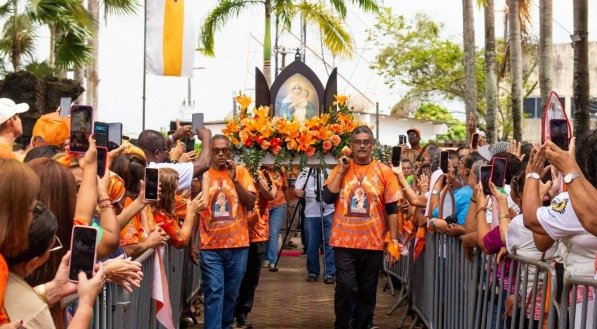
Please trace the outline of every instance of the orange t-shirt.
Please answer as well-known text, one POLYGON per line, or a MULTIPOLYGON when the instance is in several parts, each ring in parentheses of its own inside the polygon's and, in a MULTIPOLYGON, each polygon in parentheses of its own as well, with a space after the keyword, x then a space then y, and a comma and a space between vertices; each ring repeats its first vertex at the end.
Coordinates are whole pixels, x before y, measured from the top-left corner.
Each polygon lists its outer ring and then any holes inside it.
POLYGON ((9 318, 4 308, 4 297, 8 279, 9 273, 8 265, 1 254, 0 256, 0 325, 9 323, 9 318))
MULTIPOLYGON (((204 189, 203 194, 207 193, 207 208, 200 212, 200 237, 202 249, 214 249, 237 248, 249 246, 249 239, 247 219, 248 213, 244 206, 240 203, 236 189, 226 170, 220 171, 211 168, 203 174, 203 184, 204 189)), ((242 187, 251 192, 256 193, 255 187, 252 179, 247 169, 244 166, 236 165, 236 177, 242 187)))
POLYGON ((277 170, 270 170, 268 167, 267 171, 272 179, 273 182, 277 188, 277 192, 275 198, 269 202, 269 207, 274 208, 278 207, 286 203, 286 199, 285 197, 284 190, 287 189, 288 185, 286 178, 284 174, 277 170))
POLYGON ((12 151, 12 145, 4 142, 0 142, 0 158, 10 159, 14 159, 18 160, 22 162, 23 161, 23 157, 17 154, 12 151))
MULTIPOLYGON (((257 192, 255 207, 249 213, 248 219, 249 239, 251 243, 267 241, 269 240, 269 209, 270 207, 269 202, 262 197, 260 192, 257 192)), ((258 183, 255 183, 255 189, 259 191, 258 183)), ((263 172, 259 174, 263 177, 263 172)))
MULTIPOLYGON (((136 244, 143 241, 146 237, 146 233, 143 227, 140 214, 136 214, 127 224, 120 232, 120 243, 123 247, 125 245, 136 244)), ((128 196, 124 199, 124 206, 126 207, 130 205, 134 200, 128 196)))
MULTIPOLYGON (((330 245, 334 247, 374 250, 384 250, 384 235, 386 231, 385 218, 385 204, 394 202, 398 200, 400 191, 397 179, 389 167, 373 159, 369 165, 358 165, 351 161, 342 179, 340 193, 336 201, 330 241, 330 245)), ((337 166, 328 178, 325 185, 329 184, 337 173, 339 167, 337 166)))
POLYGON ((175 195, 175 213, 173 217, 161 209, 153 209, 153 217, 156 224, 162 223, 162 228, 170 236, 170 244, 179 249, 184 248, 187 244, 189 240, 189 236, 182 232, 178 218, 182 218, 184 219, 186 211, 186 199, 179 195, 175 195))

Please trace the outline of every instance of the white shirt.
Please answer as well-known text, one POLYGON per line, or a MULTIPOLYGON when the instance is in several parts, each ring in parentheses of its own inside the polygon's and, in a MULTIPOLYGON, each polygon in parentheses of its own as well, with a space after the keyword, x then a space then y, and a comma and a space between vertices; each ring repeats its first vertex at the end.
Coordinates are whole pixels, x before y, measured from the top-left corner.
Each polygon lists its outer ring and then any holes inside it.
MULTIPOLYGON (((496 211, 496 213, 498 209, 497 202, 495 202, 495 207, 494 203, 495 197, 491 196, 488 201, 486 213, 486 221, 491 224, 492 229, 499 225, 499 219, 493 224, 493 213, 494 207, 496 211)), ((509 184, 504 184, 504 190, 506 191, 507 197, 508 208, 513 210, 516 215, 520 214, 520 208, 512 199, 510 195, 511 193, 511 188, 509 184)))
POLYGON ((566 271, 577 277, 588 277, 593 278, 595 273, 594 264, 595 253, 597 252, 597 237, 587 232, 580 223, 573 209, 568 192, 564 192, 555 197, 549 207, 541 207, 537 209, 537 218, 542 227, 551 238, 562 242, 564 263, 566 271))
MULTIPOLYGON (((307 176, 309 169, 307 168, 300 173, 295 183, 295 189, 302 190, 304 185, 305 197, 305 217, 321 217, 321 205, 316 199, 316 191, 317 187, 315 178, 316 174, 316 168, 313 168, 311 174, 307 180, 307 176)), ((323 215, 325 216, 333 213, 335 209, 333 204, 327 204, 321 200, 324 212, 323 215)), ((327 169, 322 169, 320 173, 320 188, 323 188, 324 182, 325 182, 324 171, 325 170, 327 176, 331 172, 327 169)))
POLYGON ((179 177, 179 181, 178 190, 185 190, 191 188, 191 184, 194 176, 194 166, 192 162, 182 163, 160 163, 150 162, 148 165, 149 168, 169 168, 174 170, 178 172, 179 177))

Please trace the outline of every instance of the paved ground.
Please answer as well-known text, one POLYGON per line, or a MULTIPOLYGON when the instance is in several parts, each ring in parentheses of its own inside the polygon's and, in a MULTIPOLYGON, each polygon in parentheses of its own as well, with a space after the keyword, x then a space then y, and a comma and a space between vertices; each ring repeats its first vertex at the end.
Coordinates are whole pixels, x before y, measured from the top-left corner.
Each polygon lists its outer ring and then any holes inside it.
MULTIPOLYGON (((333 328, 334 316, 333 304, 334 290, 334 285, 325 285, 320 278, 317 282, 312 283, 306 282, 306 257, 302 256, 296 257, 286 256, 281 258, 278 272, 270 272, 267 268, 263 268, 260 283, 257 290, 255 304, 249 318, 253 323, 255 328, 284 328, 288 329, 301 328, 333 328)), ((397 299, 388 292, 382 292, 385 282, 385 278, 380 278, 374 322, 376 326, 383 329, 390 328, 396 328, 403 311, 402 307, 392 315, 385 315, 397 299)), ((198 318, 201 323, 203 318, 198 318)), ((408 325, 410 319, 406 319, 408 325)), ((198 328, 202 328, 201 324, 198 328)))

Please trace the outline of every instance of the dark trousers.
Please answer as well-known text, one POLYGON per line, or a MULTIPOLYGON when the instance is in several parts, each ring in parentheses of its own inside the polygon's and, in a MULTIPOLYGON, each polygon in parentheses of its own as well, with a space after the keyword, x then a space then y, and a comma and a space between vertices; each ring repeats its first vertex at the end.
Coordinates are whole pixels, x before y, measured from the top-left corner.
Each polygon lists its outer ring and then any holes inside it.
POLYGON ((256 289, 258 285, 263 262, 266 256, 268 244, 266 240, 262 242, 250 243, 246 269, 241 285, 236 302, 235 310, 234 312, 235 316, 242 314, 246 316, 251 311, 254 299, 256 289))
POLYGON ((372 316, 376 302, 376 296, 379 274, 382 267, 383 251, 352 249, 334 247, 334 256, 336 268, 336 280, 334 304, 336 319, 333 327, 340 329, 351 328, 357 329, 366 328, 372 316), (349 323, 352 318, 352 327, 349 327, 349 323))

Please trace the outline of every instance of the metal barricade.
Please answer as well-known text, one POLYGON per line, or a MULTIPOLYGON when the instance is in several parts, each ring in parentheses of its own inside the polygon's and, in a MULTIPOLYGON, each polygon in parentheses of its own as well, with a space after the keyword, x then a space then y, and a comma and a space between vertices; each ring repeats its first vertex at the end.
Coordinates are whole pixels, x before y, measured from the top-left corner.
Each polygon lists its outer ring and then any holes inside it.
MULTIPOLYGON (((410 257, 403 257, 392 268, 386 264, 384 268, 388 275, 398 278, 406 290, 398 296, 398 301, 389 312, 393 312, 403 301, 407 303, 407 312, 411 309, 416 313, 411 328, 420 323, 429 328, 482 328, 486 329, 499 328, 545 328, 552 329, 562 325, 562 321, 558 322, 558 304, 555 298, 557 287, 555 268, 550 263, 509 254, 508 259, 497 263, 495 255, 486 255, 477 250, 472 259, 467 259, 459 239, 442 234, 427 233, 424 252, 414 264, 410 257), (509 316, 505 316, 506 304, 512 305, 509 316)), ((589 315, 595 313, 595 309, 585 297, 582 302, 589 305, 582 309, 582 317, 587 325, 581 328, 596 328, 589 315)), ((576 281, 569 277, 568 282, 573 296, 577 285, 587 285, 595 288, 597 281, 593 280, 576 281)), ((574 322, 574 311, 569 309, 572 324, 574 322)), ((588 297, 591 293, 585 288, 584 293, 588 297)), ((403 325, 405 319, 400 319, 399 328, 403 325)))
POLYGON ((562 301, 560 308, 561 319, 559 328, 563 329, 568 328, 597 328, 597 307, 595 307, 595 291, 597 288, 597 280, 588 278, 580 278, 569 275, 564 276, 564 288, 562 296, 562 301))
MULTIPOLYGON (((140 287, 129 293, 116 284, 106 283, 94 306, 94 319, 91 327, 95 329, 127 328, 150 329, 165 328, 156 320, 155 300, 152 299, 152 287, 154 264, 154 249, 149 249, 135 260, 142 263, 143 280, 140 287)), ((189 248, 177 249, 168 245, 164 250, 163 259, 164 268, 169 287, 170 302, 172 309, 172 316, 176 329, 180 327, 181 312, 192 301, 199 291, 200 283, 200 268, 189 261, 189 248)), ((66 305, 76 302, 76 294, 67 299, 66 305)))

